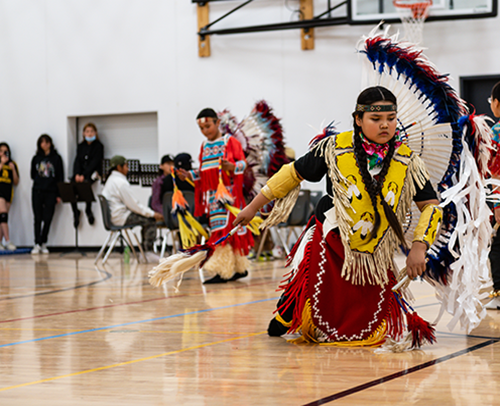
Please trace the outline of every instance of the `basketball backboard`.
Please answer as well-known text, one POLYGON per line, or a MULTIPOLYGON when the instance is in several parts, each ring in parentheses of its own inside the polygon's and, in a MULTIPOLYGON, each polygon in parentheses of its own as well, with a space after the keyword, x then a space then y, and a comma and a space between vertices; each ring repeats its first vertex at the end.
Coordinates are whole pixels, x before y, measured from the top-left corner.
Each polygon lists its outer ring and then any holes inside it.
MULTIPOLYGON (((498 0, 433 0, 432 6, 430 6, 427 21, 432 21, 458 19, 480 18, 495 17, 498 12, 498 0)), ((348 0, 348 14, 349 24, 376 24, 382 20, 389 23, 401 22, 399 16, 393 4, 393 0, 348 0)))

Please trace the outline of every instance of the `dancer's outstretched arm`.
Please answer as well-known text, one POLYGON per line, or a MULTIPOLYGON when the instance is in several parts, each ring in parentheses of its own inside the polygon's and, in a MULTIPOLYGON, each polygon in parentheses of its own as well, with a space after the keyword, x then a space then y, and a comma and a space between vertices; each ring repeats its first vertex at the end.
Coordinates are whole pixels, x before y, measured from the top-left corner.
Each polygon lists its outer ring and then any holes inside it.
POLYGON ((260 192, 237 216, 233 224, 235 226, 240 224, 243 225, 247 225, 255 216, 260 209, 271 201, 268 199, 260 192))

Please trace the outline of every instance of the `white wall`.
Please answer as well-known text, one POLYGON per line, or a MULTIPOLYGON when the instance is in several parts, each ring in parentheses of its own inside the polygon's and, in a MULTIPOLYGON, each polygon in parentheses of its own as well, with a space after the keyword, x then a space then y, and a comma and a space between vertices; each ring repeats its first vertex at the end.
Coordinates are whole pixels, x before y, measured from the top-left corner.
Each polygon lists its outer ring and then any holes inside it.
MULTIPOLYGON (((277 116, 282 117, 287 142, 300 155, 306 151, 308 141, 315 133, 308 124, 317 128, 334 119, 341 121, 340 129, 349 129, 351 110, 360 87, 361 65, 355 52, 355 44, 372 28, 365 26, 344 26, 316 29, 316 50, 301 52, 299 31, 287 31, 212 37, 212 57, 202 58, 197 57, 196 8, 189 0, 0 0, 0 139, 7 141, 20 168, 21 180, 16 192, 10 218, 12 240, 19 245, 32 245, 31 183, 28 166, 34 153, 37 136, 44 132, 51 134, 68 170, 73 166, 68 160, 74 153, 69 117, 146 112, 158 112, 158 159, 164 154, 186 151, 196 157, 202 138, 193 119, 201 108, 211 106, 216 109, 229 108, 239 119, 248 113, 256 100, 264 98, 274 107, 277 116)), ((424 35, 429 57, 442 72, 451 72, 451 84, 456 87, 460 76, 500 73, 500 45, 498 39, 499 17, 492 19, 427 23, 424 35)), ((284 1, 261 0, 240 11, 220 26, 257 24, 289 20, 291 13, 284 6, 284 1)), ((49 238, 49 245, 73 245, 74 235, 69 207, 58 208, 49 238)), ((84 219, 80 234, 80 245, 98 246, 105 236, 100 222, 99 209, 95 206, 98 223, 91 228, 84 219)), ((216 17, 239 3, 211 3, 212 16, 216 17)), ((144 203, 146 198, 143 190, 139 193, 144 203)), ((322 1, 316 0, 318 12, 322 1)))

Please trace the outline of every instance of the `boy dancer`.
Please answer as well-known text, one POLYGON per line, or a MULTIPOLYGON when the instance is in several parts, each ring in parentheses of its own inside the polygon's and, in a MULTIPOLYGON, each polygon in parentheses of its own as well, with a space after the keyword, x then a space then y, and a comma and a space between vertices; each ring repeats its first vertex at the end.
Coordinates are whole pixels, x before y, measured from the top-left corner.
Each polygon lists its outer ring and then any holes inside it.
MULTIPOLYGON (((198 113, 197 122, 200 130, 207 140, 202 143, 199 159, 200 163, 199 169, 188 171, 179 168, 178 176, 182 181, 187 177, 195 181, 195 216, 208 215, 211 233, 209 242, 214 242, 228 233, 233 227, 234 216, 217 200, 216 195, 220 177, 225 186, 234 199, 232 205, 238 208, 245 207, 243 192, 243 175, 246 165, 245 157, 241 145, 235 138, 228 135, 222 136, 219 127, 220 121, 215 111, 209 107, 198 113)), ((229 238, 218 246, 203 268, 211 277, 203 283, 223 283, 247 276, 249 263, 247 256, 253 244, 253 238, 250 232, 245 228, 241 228, 235 235, 229 238)))

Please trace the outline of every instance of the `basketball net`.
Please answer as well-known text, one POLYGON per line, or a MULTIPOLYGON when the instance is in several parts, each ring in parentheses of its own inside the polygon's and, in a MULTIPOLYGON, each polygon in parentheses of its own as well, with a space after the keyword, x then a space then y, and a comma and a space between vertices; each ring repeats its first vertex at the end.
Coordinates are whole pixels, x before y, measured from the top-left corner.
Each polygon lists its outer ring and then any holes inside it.
POLYGON ((432 0, 393 0, 393 3, 399 15, 403 25, 405 33, 405 39, 412 43, 421 45, 423 40, 423 29, 424 23, 428 15, 429 8, 432 4, 432 0))

